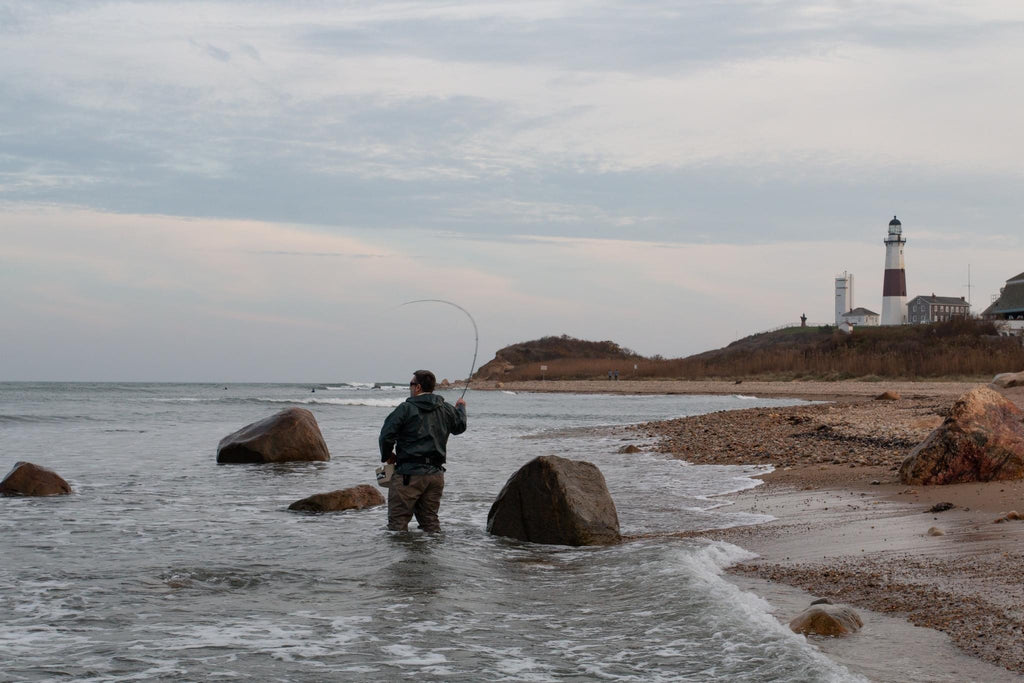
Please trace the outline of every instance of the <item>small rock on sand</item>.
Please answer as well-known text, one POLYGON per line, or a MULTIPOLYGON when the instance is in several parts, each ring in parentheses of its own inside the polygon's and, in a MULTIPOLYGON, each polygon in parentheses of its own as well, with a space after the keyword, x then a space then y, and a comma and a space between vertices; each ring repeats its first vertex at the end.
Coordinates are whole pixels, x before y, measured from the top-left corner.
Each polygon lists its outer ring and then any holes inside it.
POLYGON ((812 605, 791 620, 789 626, 792 631, 806 635, 835 636, 841 636, 856 632, 863 626, 863 622, 858 613, 849 606, 824 603, 812 605))
POLYGON ((1021 386, 1024 386, 1024 372, 1018 372, 1014 373, 1005 373, 997 374, 990 383, 1001 388, 1009 388, 1021 386))
POLYGON ((932 536, 940 536, 945 535, 943 530, 933 526, 928 529, 927 535, 932 536))
POLYGON ((875 397, 875 400, 880 400, 891 401, 898 400, 902 397, 898 392, 890 391, 885 391, 885 392, 875 397))

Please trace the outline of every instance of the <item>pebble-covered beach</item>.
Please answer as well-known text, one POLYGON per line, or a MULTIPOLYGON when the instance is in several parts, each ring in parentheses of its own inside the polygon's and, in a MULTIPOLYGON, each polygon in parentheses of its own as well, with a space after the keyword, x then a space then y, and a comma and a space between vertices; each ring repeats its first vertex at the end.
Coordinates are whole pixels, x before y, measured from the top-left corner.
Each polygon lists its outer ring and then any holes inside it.
MULTIPOLYGON (((886 401, 858 400, 804 407, 724 412, 640 426, 644 435, 659 436, 658 449, 696 463, 772 463, 777 469, 757 491, 758 509, 778 516, 778 522, 749 529, 708 533, 710 537, 731 541, 760 553, 761 559, 738 565, 732 571, 797 586, 812 593, 879 612, 901 615, 916 625, 942 630, 965 652, 1018 672, 1024 672, 1024 587, 1019 580, 1019 569, 1024 559, 1024 522, 1010 520, 997 524, 1009 511, 1024 510, 1024 488, 1019 481, 929 488, 928 492, 899 484, 896 471, 907 453, 941 422, 951 403, 947 396, 886 401), (797 544, 828 548, 822 554, 779 555, 784 536, 797 544), (949 511, 928 513, 936 504, 956 501, 949 511), (894 505, 871 506, 875 497, 894 500, 894 505), (856 534, 845 528, 863 525, 867 519, 875 522, 856 534), (846 495, 832 496, 832 488, 846 495)), ((748 505, 754 494, 736 497, 748 505)))
MULTIPOLYGON (((769 464, 775 467, 762 486, 728 497, 737 508, 773 515, 777 521, 761 525, 703 532, 703 536, 732 542, 759 554, 760 558, 734 566, 731 572, 801 588, 815 595, 875 612, 889 614, 945 633, 964 653, 1024 674, 1024 586, 1018 576, 1024 556, 1024 521, 1006 518, 1009 512, 1024 512, 1024 481, 913 487, 900 484, 897 469, 910 450, 942 422, 956 398, 982 382, 743 382, 593 382, 546 382, 542 390, 641 393, 740 393, 759 396, 795 396, 823 402, 795 407, 728 411, 634 426, 631 433, 661 452, 699 464, 769 464), (878 399, 885 391, 900 397, 893 400, 878 399)), ((1004 390, 1003 394, 1024 408, 1024 390, 1004 390)), ((535 383, 515 383, 506 389, 536 392, 535 383)))

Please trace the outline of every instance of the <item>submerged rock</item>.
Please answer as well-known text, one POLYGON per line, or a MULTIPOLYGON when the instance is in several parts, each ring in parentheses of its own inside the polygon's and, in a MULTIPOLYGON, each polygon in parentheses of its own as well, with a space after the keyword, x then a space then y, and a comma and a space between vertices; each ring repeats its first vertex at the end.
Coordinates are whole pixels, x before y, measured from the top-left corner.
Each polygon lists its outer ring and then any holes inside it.
POLYGON ((217 463, 270 463, 294 461, 330 461, 330 455, 315 418, 310 411, 299 408, 289 408, 262 420, 252 423, 225 437, 218 444, 217 463))
POLYGON ((631 454, 640 453, 641 449, 635 445, 631 444, 620 447, 617 452, 621 454, 631 454))
POLYGON ((0 495, 9 496, 41 496, 64 495, 72 493, 70 485, 54 471, 28 462, 18 461, 0 483, 0 495))
POLYGON ((352 487, 313 495, 293 503, 289 506, 288 510, 322 513, 365 508, 382 505, 386 502, 382 494, 373 486, 366 484, 362 484, 352 487))
POLYGON ((792 631, 806 635, 833 636, 841 636, 857 632, 863 626, 863 622, 858 613, 849 606, 824 603, 817 601, 791 620, 789 626, 792 631))
POLYGON ((532 460, 517 471, 504 486, 488 513, 487 530, 491 534, 537 543, 578 546, 615 544, 621 540, 616 509, 600 470, 594 464, 553 456, 542 456, 532 460))
POLYGON ((972 390, 960 397, 953 405, 949 417, 909 454, 900 467, 900 481, 905 484, 945 484, 980 481, 1016 479, 1024 477, 1024 413, 1011 402, 995 391, 983 386, 972 390))

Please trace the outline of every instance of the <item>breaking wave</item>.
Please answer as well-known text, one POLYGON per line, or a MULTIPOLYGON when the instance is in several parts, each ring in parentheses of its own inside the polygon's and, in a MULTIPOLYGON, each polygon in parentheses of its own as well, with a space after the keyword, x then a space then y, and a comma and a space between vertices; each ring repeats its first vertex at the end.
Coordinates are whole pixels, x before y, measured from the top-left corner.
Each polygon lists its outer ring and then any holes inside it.
POLYGON ((251 402, 258 403, 316 405, 357 406, 382 407, 395 407, 402 403, 405 399, 396 397, 394 398, 319 398, 295 399, 263 398, 251 399, 251 402))
POLYGON ((39 424, 56 423, 87 421, 96 421, 95 417, 84 415, 37 415, 15 414, 0 414, 0 425, 5 424, 31 424, 35 423, 39 424))

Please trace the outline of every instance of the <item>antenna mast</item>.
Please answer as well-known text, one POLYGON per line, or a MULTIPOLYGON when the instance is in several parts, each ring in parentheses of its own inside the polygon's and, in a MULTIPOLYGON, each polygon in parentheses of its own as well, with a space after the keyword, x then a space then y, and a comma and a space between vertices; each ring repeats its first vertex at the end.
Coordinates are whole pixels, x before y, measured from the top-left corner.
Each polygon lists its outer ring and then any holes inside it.
POLYGON ((969 311, 970 309, 972 297, 971 294, 972 289, 971 278, 970 264, 968 264, 968 280, 966 285, 968 292, 968 298, 967 296, 969 307, 969 311))

